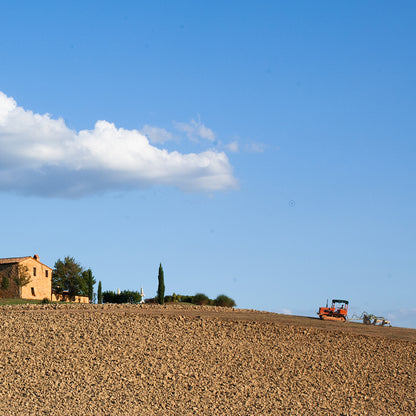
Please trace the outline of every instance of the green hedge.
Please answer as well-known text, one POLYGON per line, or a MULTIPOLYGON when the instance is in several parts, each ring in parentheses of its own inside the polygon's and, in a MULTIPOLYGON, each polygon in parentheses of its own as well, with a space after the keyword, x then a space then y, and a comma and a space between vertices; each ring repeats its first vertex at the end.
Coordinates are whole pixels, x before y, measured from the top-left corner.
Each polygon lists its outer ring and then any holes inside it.
POLYGON ((140 303, 141 299, 141 297, 140 293, 136 291, 124 290, 119 294, 118 294, 113 291, 107 291, 103 292, 103 303, 115 303, 120 304, 125 303, 136 304, 140 303))

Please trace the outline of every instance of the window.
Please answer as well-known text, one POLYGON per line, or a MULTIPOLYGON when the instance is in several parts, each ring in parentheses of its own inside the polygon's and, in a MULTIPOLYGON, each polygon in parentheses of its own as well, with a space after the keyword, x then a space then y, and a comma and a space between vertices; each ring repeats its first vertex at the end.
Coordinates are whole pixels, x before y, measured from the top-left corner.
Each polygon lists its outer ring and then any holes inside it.
POLYGON ((48 275, 48 270, 45 270, 45 276, 47 279, 48 275))
POLYGON ((31 292, 32 296, 35 296, 35 288, 33 287, 31 287, 31 292))
POLYGON ((34 267, 33 270, 33 276, 36 276, 36 267, 34 267))

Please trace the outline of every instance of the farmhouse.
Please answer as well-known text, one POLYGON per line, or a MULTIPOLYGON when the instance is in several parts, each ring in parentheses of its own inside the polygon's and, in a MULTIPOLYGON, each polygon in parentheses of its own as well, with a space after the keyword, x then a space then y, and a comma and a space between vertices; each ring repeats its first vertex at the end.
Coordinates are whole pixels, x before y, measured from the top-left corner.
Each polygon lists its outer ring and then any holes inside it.
POLYGON ((7 298, 36 299, 41 300, 45 298, 51 301, 52 295, 52 273, 53 269, 47 266, 39 261, 39 256, 35 254, 33 257, 0 258, 0 298, 7 298))
POLYGON ((69 295, 68 291, 63 291, 60 293, 58 293, 52 289, 52 301, 65 302, 71 302, 85 303, 89 303, 90 300, 89 300, 88 296, 84 296, 76 295, 75 296, 71 298, 69 295))

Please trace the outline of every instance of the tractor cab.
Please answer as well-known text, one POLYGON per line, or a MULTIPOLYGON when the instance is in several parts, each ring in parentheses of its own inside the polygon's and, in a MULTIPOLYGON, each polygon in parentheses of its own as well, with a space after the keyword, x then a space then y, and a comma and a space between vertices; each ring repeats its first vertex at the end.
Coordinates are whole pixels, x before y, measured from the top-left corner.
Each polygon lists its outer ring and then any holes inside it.
POLYGON ((325 306, 327 307, 320 307, 318 314, 320 319, 325 320, 329 320, 346 321, 348 312, 348 307, 349 303, 347 300, 337 299, 333 299, 331 307, 325 306))
POLYGON ((347 300, 333 299, 332 302, 332 308, 340 313, 344 313, 341 311, 345 311, 345 315, 346 313, 347 315, 349 302, 347 300))

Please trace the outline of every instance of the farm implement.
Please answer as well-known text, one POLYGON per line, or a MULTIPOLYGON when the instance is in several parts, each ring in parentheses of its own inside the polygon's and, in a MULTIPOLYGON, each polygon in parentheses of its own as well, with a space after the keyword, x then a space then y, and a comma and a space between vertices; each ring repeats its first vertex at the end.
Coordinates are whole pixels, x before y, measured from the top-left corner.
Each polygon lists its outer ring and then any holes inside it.
POLYGON ((387 326, 391 327, 391 322, 383 317, 374 315, 366 312, 364 311, 361 315, 357 315, 355 314, 349 319, 347 320, 352 321, 362 321, 363 324, 368 325, 372 325, 387 326))

